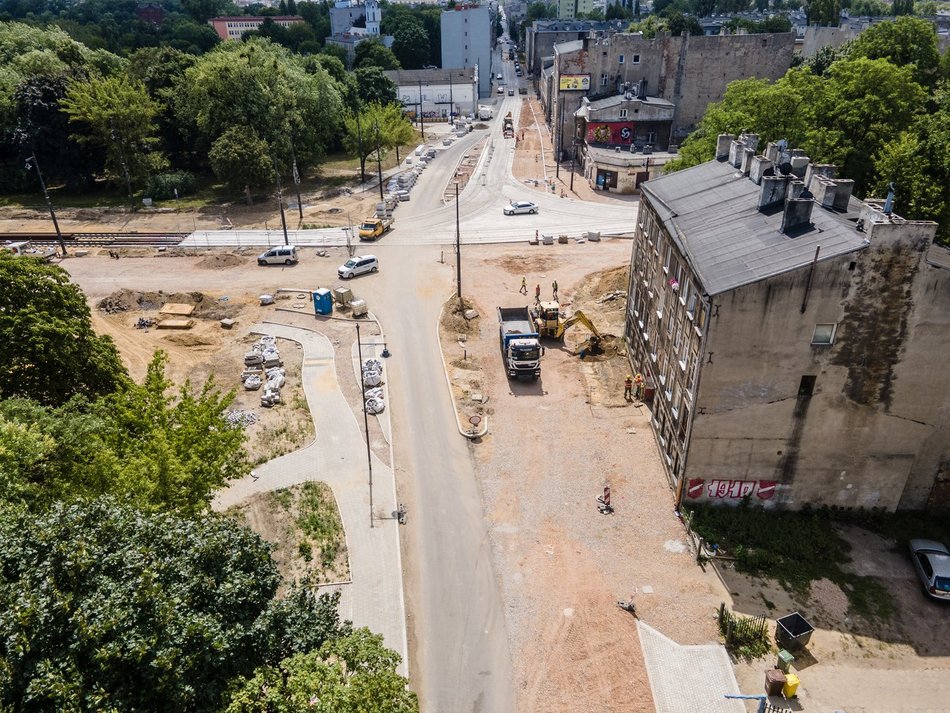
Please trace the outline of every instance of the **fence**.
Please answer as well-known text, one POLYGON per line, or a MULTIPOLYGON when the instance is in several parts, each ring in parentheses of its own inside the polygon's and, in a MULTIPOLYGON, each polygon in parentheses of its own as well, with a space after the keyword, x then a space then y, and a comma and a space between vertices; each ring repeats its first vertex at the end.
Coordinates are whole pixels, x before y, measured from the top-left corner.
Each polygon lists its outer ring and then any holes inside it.
POLYGON ((761 641, 766 635, 766 616, 748 617, 737 616, 727 609, 725 603, 721 603, 717 615, 720 633, 724 636, 727 650, 754 641, 761 641))

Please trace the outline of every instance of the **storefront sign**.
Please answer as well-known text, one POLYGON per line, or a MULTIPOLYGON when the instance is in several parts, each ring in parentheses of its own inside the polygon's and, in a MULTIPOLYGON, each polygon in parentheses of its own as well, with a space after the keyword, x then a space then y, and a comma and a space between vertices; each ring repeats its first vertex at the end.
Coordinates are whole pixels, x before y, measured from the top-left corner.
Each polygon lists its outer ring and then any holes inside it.
POLYGON ((586 140, 589 143, 610 144, 623 144, 630 145, 633 141, 635 124, 632 122, 592 122, 587 124, 587 129, 586 140))
POLYGON ((559 75, 559 90, 564 91, 579 90, 586 91, 590 89, 590 74, 576 74, 566 75, 559 75))

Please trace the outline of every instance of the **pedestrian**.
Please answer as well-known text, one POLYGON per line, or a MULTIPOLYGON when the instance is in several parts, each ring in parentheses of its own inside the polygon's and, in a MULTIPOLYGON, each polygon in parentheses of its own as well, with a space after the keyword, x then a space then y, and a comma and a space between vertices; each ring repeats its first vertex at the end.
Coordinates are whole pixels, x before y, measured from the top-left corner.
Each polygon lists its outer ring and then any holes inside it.
POLYGON ((526 277, 524 276, 522 277, 521 286, 519 292, 522 294, 527 295, 528 293, 528 289, 526 285, 526 277))
POLYGON ((541 291, 540 284, 537 284, 535 290, 535 298, 536 302, 540 302, 540 297, 541 291))
POLYGON ((641 401, 643 397, 643 387, 644 381, 642 375, 638 372, 634 379, 636 398, 641 401))
POLYGON ((632 399, 633 380, 631 375, 628 374, 624 382, 624 400, 628 401, 632 399))
POLYGON ((556 280, 556 278, 552 283, 553 300, 558 302, 558 284, 556 280))
POLYGON ((539 229, 536 229, 535 242, 538 242, 539 240, 539 229))

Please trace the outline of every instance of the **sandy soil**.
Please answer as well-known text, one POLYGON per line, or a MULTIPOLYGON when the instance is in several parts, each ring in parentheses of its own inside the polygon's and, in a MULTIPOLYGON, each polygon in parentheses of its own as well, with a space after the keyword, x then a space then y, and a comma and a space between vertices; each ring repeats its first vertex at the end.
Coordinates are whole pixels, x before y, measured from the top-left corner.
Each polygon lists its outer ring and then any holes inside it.
MULTIPOLYGON (((607 334, 621 335, 625 300, 596 301, 625 283, 629 243, 611 240, 598 244, 497 249, 471 264, 470 286, 482 318, 464 343, 467 360, 477 368, 450 370, 453 383, 474 382, 486 402, 479 405, 490 416, 491 433, 475 446, 476 470, 483 490, 505 605, 521 711, 575 711, 580 700, 591 711, 654 711, 633 617, 616 607, 615 600, 633 595, 643 619, 680 643, 703 643, 717 640, 711 613, 724 595, 717 580, 696 568, 685 548, 682 526, 673 513, 673 501, 648 424, 649 413, 622 400, 623 378, 628 370, 626 358, 609 349, 599 361, 579 360, 573 349, 588 336, 580 325, 569 332, 564 345, 548 341, 540 382, 509 382, 503 372, 497 341, 495 307, 530 303, 536 283, 542 287, 542 299, 550 299, 550 283, 557 278, 560 301, 568 312, 581 308, 607 334), (616 512, 611 517, 598 514, 595 499, 609 483, 616 512), (519 294, 522 274, 526 277, 531 298, 519 294)), ((462 356, 457 329, 443 329, 443 348, 450 363, 462 356)), ((474 407, 470 401, 462 406, 466 414, 474 407)))

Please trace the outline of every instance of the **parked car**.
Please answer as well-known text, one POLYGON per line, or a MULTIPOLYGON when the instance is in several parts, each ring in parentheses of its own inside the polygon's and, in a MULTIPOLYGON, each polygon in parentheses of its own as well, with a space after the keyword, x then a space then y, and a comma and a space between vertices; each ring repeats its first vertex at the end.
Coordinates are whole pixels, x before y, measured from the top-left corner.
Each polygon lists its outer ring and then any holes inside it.
POLYGON ((501 73, 497 73, 499 74, 496 74, 496 80, 500 81, 503 79, 503 75, 501 73))
POLYGON ((537 214, 539 209, 535 203, 526 201, 512 201, 510 205, 504 207, 503 211, 505 215, 526 214, 537 214))
POLYGON ((298 263, 298 257, 296 247, 292 245, 286 245, 273 248, 258 256, 257 261, 260 266, 279 264, 291 265, 298 263))
POLYGON ((363 256, 355 256, 338 268, 338 274, 341 279, 350 279, 356 276, 363 274, 377 271, 379 266, 377 257, 373 255, 367 255, 363 256))
POLYGON ((921 539, 914 539, 909 542, 912 561, 919 578, 922 583, 925 594, 937 600, 950 602, 950 550, 939 542, 921 539))
POLYGON ((513 96, 515 95, 515 91, 513 88, 509 87, 507 91, 507 95, 509 96, 513 96))
POLYGON ((500 95, 503 95, 505 91, 505 88, 502 86, 498 86, 496 93, 500 95))

